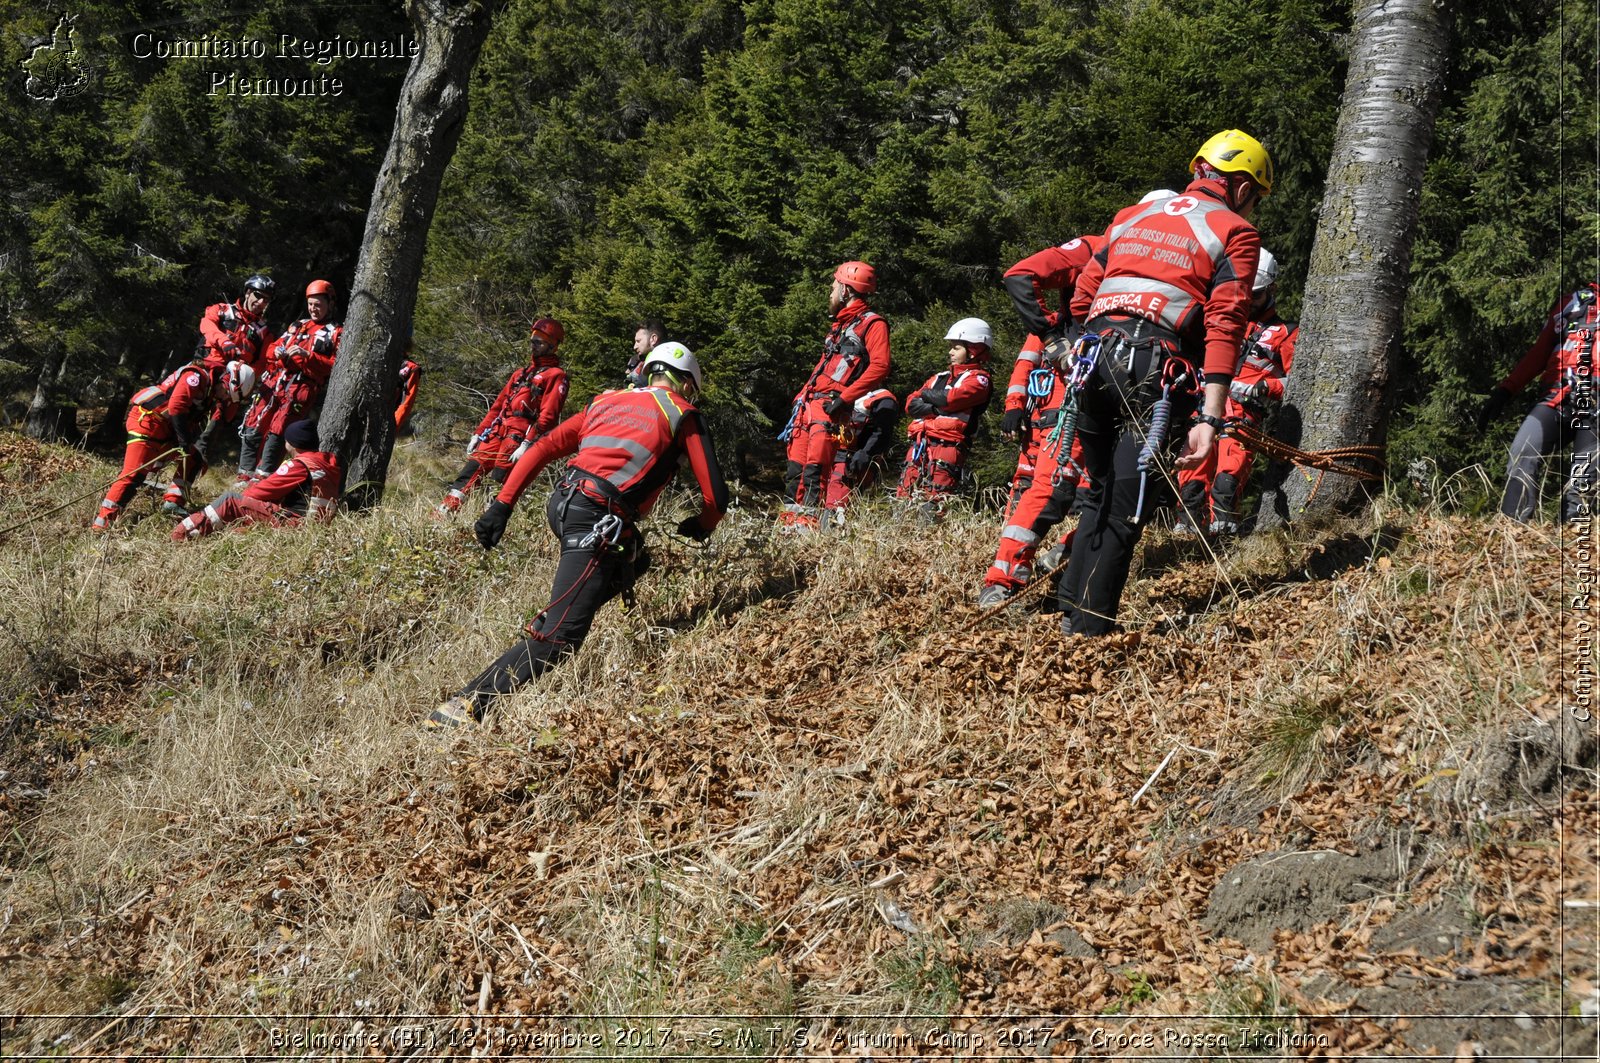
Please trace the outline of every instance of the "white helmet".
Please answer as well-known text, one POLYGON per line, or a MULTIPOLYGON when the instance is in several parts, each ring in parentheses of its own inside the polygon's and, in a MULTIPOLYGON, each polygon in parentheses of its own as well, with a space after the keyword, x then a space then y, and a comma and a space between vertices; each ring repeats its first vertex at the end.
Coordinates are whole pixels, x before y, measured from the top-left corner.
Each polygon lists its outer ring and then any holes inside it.
POLYGON ((230 360, 225 367, 223 377, 224 389, 230 401, 238 402, 250 396, 255 389, 256 379, 256 372, 249 364, 230 360))
POLYGON ((985 320, 974 317, 960 319, 950 328, 945 337, 949 341, 957 341, 972 345, 980 344, 987 348, 993 346, 993 333, 991 327, 985 320))
POLYGON ((1179 193, 1170 189, 1156 189, 1148 193, 1139 201, 1141 204, 1152 202, 1159 199, 1168 199, 1175 198, 1179 193))
POLYGON ((1278 265, 1274 256, 1263 247, 1260 251, 1257 270, 1253 281, 1252 290, 1257 292, 1270 287, 1276 283, 1278 278, 1278 265))
POLYGON ((647 380, 656 366, 682 373, 687 373, 692 379, 697 392, 703 387, 703 374, 697 358, 684 344, 674 341, 668 341, 657 345, 644 357, 643 374, 647 380))

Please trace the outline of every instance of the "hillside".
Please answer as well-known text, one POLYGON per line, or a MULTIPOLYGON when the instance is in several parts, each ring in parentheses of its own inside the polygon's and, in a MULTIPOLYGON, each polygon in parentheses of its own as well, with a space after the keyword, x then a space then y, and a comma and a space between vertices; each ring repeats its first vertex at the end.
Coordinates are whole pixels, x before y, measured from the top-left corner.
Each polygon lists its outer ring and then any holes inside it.
POLYGON ((1380 505, 1365 521, 1251 539, 1212 560, 1150 534, 1118 637, 1064 641, 1054 620, 1023 605, 986 620, 970 604, 997 531, 992 513, 927 526, 869 506, 839 540, 773 537, 765 500, 746 497, 704 552, 653 533, 656 562, 631 610, 609 606, 579 658, 507 704, 487 729, 452 741, 423 735, 418 715, 488 660, 544 602, 555 551, 530 499, 493 555, 428 513, 453 457, 402 447, 384 510, 293 534, 256 531, 172 547, 154 516, 95 540, 83 531, 108 464, 0 435, 1 528, 81 494, 79 504, 7 533, 2 581, 0 993, 7 1051, 50 1054, 524 1055, 859 1058, 1068 1055, 1593 1055, 1600 845, 1594 724, 1563 708, 1559 677, 1578 682, 1593 615, 1591 551, 1554 531, 1380 505))

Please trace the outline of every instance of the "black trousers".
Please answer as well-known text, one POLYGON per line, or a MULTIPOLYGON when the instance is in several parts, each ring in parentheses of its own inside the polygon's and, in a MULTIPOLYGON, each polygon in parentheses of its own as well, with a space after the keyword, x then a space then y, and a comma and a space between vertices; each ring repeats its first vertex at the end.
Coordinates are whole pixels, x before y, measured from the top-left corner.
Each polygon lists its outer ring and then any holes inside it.
MULTIPOLYGON (((1160 347, 1142 346, 1135 351, 1130 369, 1125 351, 1118 357, 1114 343, 1103 354, 1079 396, 1078 437, 1082 444, 1084 466, 1095 486, 1080 517, 1069 563, 1059 585, 1058 597, 1065 633, 1095 635, 1113 631, 1135 548, 1154 511, 1172 499, 1165 460, 1156 461, 1145 478, 1145 495, 1140 512, 1141 475, 1137 466, 1156 402, 1161 398, 1161 374, 1165 358, 1160 347), (1137 511, 1141 521, 1132 522, 1137 511)), ((1197 400, 1192 381, 1174 390, 1170 423, 1162 450, 1164 454, 1183 444, 1197 400)))
POLYGON ((630 588, 648 564, 635 528, 625 522, 616 545, 584 543, 609 511, 575 489, 564 487, 553 492, 546 506, 550 528, 561 541, 561 552, 553 582, 550 603, 529 626, 530 636, 512 646, 460 691, 460 696, 470 699, 480 714, 495 696, 507 694, 549 670, 581 647, 601 606, 630 588))
POLYGON ((1563 488, 1562 519, 1571 520, 1591 515, 1595 505, 1597 439, 1594 409, 1569 397, 1557 408, 1542 401, 1532 409, 1523 422, 1511 446, 1501 512, 1522 523, 1530 520, 1538 508, 1541 466, 1544 459, 1571 441, 1573 448, 1572 463, 1563 488))

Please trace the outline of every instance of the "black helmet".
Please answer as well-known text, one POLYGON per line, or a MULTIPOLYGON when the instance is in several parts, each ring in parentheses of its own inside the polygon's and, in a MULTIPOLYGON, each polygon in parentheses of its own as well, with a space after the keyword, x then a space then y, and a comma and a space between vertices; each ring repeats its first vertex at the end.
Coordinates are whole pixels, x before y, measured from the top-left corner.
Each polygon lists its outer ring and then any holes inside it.
POLYGON ((257 273, 251 276, 244 282, 244 291, 255 291, 269 298, 273 296, 275 289, 275 281, 269 276, 257 273))

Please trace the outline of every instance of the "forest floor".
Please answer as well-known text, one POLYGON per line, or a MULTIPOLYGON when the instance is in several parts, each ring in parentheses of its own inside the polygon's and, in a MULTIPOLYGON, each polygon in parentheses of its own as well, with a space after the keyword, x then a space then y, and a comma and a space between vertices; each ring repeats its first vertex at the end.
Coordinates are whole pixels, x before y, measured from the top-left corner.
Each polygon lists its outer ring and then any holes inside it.
POLYGON ((666 534, 687 501, 668 497, 649 526, 654 563, 631 608, 609 605, 577 658, 502 704, 484 728, 441 739, 419 729, 426 709, 488 662, 545 601, 555 556, 536 492, 524 501, 500 550, 485 554, 467 528, 429 516, 455 461, 415 441, 400 448, 384 508, 298 531, 249 530, 175 547, 147 499, 109 536, 86 533, 110 464, 0 434, 0 945, 0 1048, 6 1055, 765 1058, 1302 1057, 1593 1058, 1600 1005, 1600 795, 1593 719, 1594 543, 1571 532, 1378 504, 1362 519, 1256 535, 1214 554, 1151 530, 1124 603, 1122 634, 1067 640, 1035 599, 986 618, 972 604, 998 528, 993 512, 922 524, 883 501, 861 506, 842 534, 798 540, 774 535, 768 501, 746 496, 705 550, 666 534))

